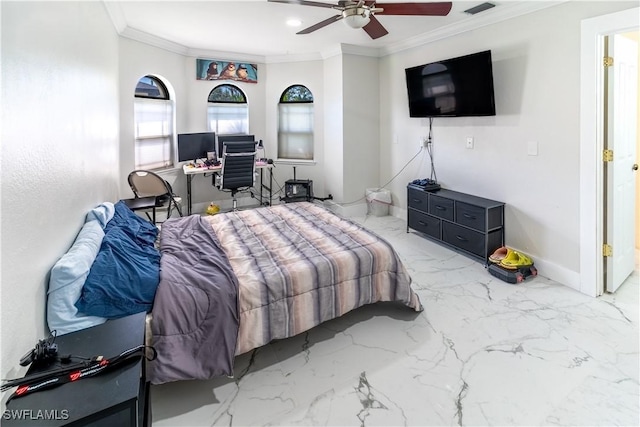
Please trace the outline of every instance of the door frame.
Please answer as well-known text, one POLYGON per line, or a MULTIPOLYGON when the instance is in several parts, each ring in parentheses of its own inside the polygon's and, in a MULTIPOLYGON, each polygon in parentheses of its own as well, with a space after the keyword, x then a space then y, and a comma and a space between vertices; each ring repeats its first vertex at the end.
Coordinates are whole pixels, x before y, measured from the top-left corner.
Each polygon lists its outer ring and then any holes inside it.
POLYGON ((595 297, 602 295, 604 291, 604 260, 602 253, 604 226, 604 166, 602 160, 604 145, 603 127, 604 119, 603 97, 604 73, 602 62, 604 55, 604 37, 614 33, 639 30, 640 24, 640 8, 632 8, 623 11, 583 20, 581 24, 581 33, 580 134, 580 292, 595 297))

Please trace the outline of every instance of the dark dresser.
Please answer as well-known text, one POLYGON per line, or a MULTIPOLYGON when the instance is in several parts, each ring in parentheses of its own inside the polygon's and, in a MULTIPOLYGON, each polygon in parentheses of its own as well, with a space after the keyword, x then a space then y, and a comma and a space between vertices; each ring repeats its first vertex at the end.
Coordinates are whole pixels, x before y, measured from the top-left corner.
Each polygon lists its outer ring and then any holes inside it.
POLYGON ((480 261, 487 265, 489 255, 504 244, 504 203, 454 191, 443 189, 433 192, 424 191, 420 186, 409 184, 407 188, 408 206, 407 233, 411 229, 418 231, 426 237, 480 261))

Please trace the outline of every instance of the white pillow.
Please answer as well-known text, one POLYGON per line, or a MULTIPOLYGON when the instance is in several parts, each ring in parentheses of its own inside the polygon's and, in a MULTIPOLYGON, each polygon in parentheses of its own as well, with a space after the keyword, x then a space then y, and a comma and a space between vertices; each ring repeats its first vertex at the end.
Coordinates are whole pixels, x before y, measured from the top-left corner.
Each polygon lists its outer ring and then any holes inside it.
POLYGON ((53 267, 50 275, 47 304, 47 318, 49 329, 56 331, 57 336, 104 323, 107 319, 103 317, 80 315, 74 304, 80 296, 82 288, 100 248, 104 235, 103 227, 100 221, 96 219, 85 223, 72 246, 53 267))
POLYGON ((104 230, 107 224, 112 218, 114 216, 115 210, 114 204, 110 202, 105 202, 92 209, 86 216, 85 222, 88 222, 92 220, 98 220, 104 230))

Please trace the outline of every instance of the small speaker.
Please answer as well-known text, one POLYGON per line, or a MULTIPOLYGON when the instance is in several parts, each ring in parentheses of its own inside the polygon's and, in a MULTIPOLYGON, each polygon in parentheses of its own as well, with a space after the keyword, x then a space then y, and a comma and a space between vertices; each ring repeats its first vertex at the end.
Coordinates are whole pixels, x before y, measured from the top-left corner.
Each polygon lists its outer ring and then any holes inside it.
POLYGON ((285 182, 285 197, 282 199, 286 202, 309 201, 313 199, 313 180, 289 180, 285 182))

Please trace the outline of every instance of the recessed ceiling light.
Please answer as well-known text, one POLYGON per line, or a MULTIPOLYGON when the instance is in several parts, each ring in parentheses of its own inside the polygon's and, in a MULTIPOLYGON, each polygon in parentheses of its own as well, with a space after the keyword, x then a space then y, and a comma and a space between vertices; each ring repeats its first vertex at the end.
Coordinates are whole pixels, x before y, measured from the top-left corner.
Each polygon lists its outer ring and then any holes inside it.
POLYGON ((286 23, 288 26, 297 27, 301 25, 302 23, 302 21, 298 19, 294 18, 293 18, 286 20, 286 23))

